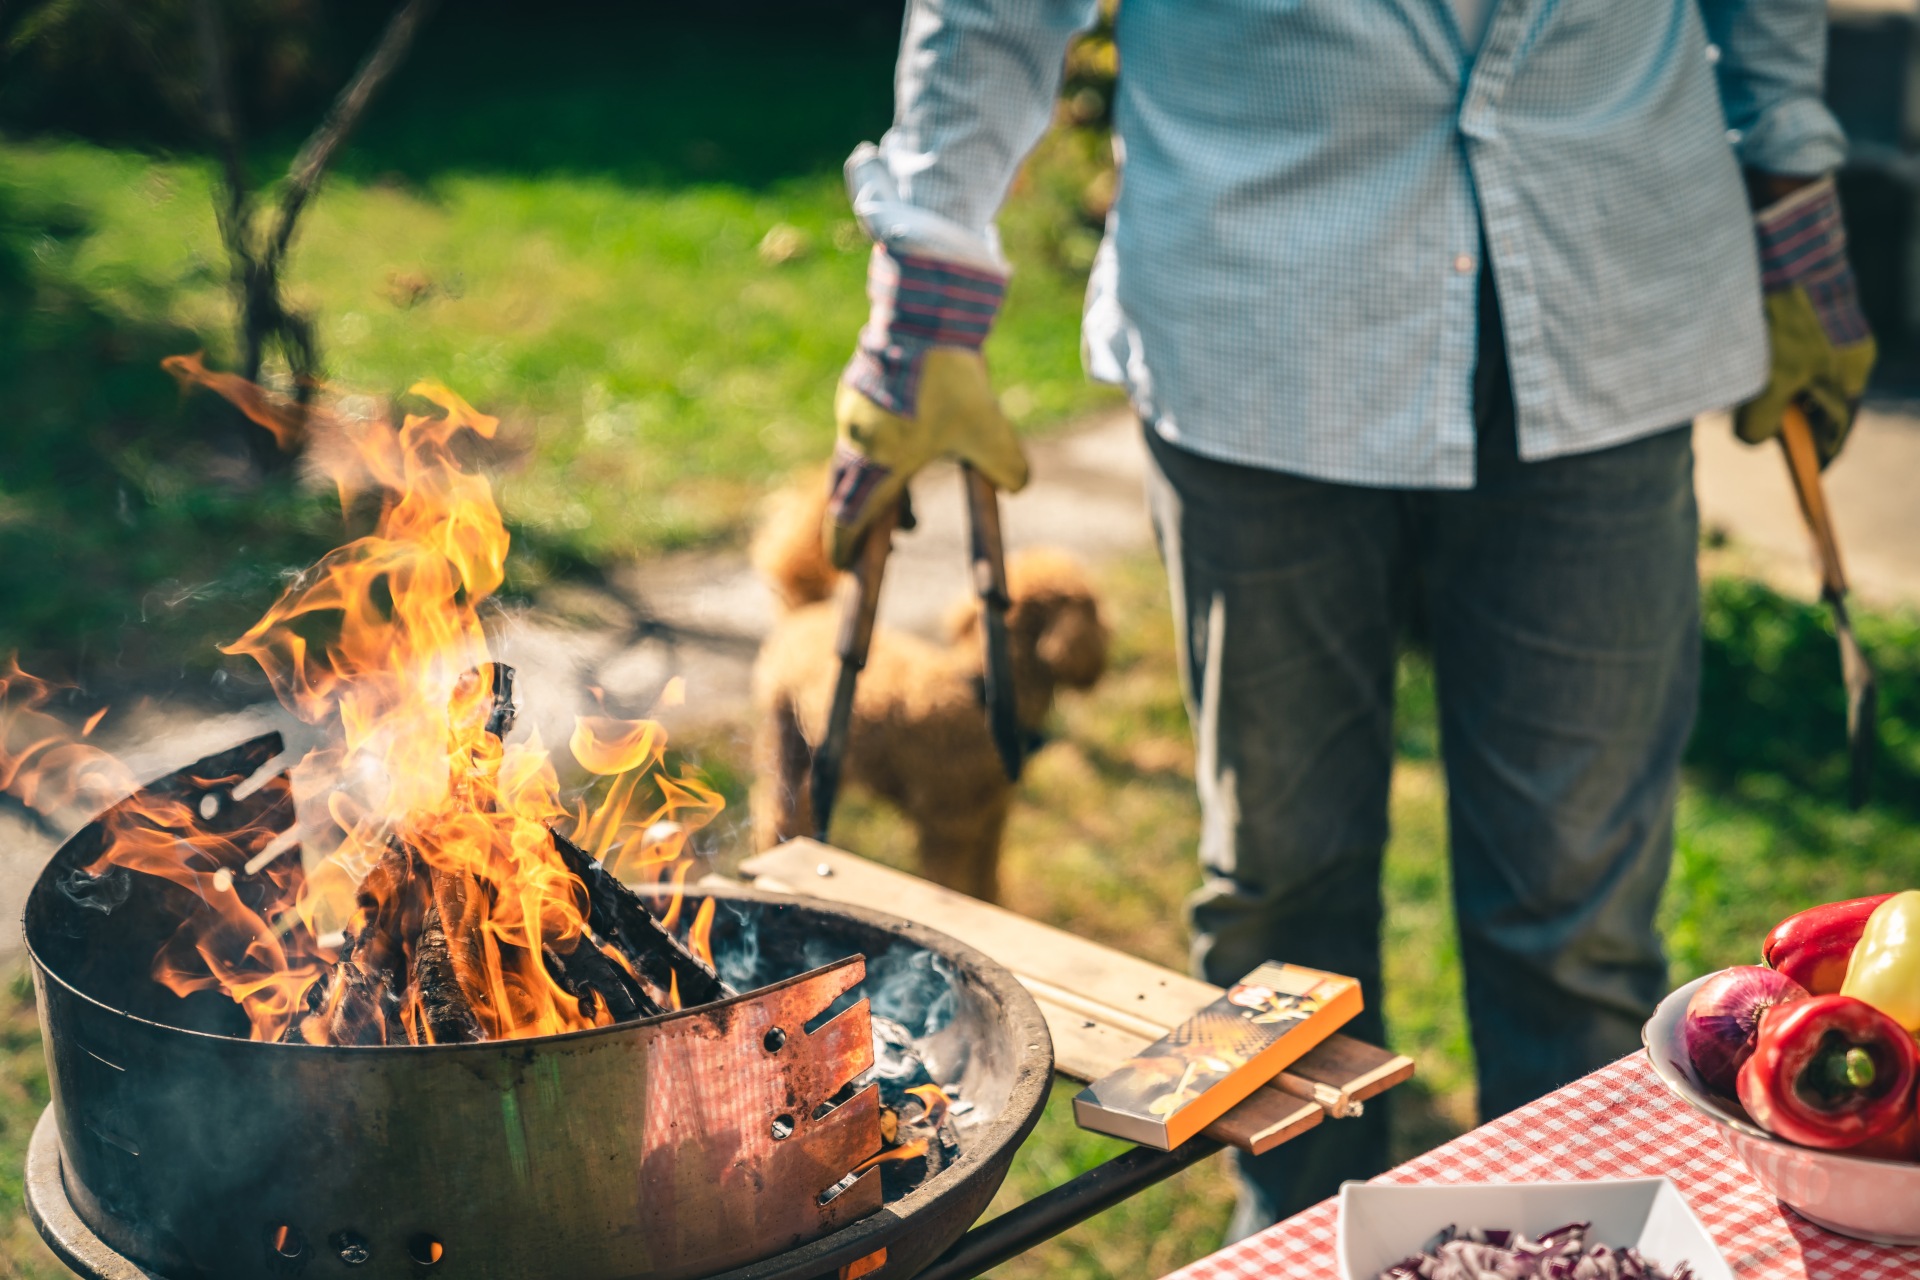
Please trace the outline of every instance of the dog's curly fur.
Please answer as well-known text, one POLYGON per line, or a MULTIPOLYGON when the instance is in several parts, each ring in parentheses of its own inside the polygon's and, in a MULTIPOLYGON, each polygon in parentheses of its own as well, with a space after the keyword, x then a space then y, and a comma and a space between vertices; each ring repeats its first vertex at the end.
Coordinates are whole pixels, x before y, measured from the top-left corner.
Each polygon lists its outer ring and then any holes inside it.
MULTIPOLYGON (((983 702, 981 625, 978 604, 970 598, 954 606, 944 647, 902 632, 877 627, 855 700, 843 775, 895 804, 915 827, 922 873, 940 883, 985 900, 997 900, 1000 845, 1013 794, 989 734, 983 702)), ((812 830, 808 780, 812 747, 823 735, 839 665, 834 651, 839 618, 831 599, 837 576, 820 549, 825 486, 781 493, 752 548, 752 561, 787 610, 759 651, 753 674, 756 779, 751 800, 756 846, 763 849, 812 830)), ((1108 635, 1087 577, 1071 557, 1057 550, 1034 549, 1010 558, 1008 630, 1020 724, 1037 739, 1059 688, 1089 689, 1105 671, 1108 635)))

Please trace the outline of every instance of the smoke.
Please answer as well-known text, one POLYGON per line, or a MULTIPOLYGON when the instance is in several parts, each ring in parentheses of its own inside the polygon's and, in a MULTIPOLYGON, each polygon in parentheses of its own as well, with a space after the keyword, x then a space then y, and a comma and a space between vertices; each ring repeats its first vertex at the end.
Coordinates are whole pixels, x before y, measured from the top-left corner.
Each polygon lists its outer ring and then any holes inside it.
POLYGON ((82 909, 108 915, 127 901, 131 893, 132 875, 125 867, 113 866, 99 876, 90 875, 84 868, 72 867, 56 880, 57 889, 71 902, 82 909))
MULTIPOLYGON (((904 943, 867 957, 867 974, 864 982, 846 994, 821 1019, 822 1023, 859 998, 868 999, 874 1016, 898 1022, 915 1038, 935 1034, 953 1021, 958 1009, 955 991, 957 976, 947 961, 936 953, 904 943)), ((802 942, 800 971, 806 971, 839 961, 849 953, 846 944, 812 936, 802 942)))
POLYGON ((906 1026, 876 1013, 871 1019, 874 1065, 853 1083, 856 1090, 871 1081, 879 1081, 882 1101, 896 1108, 902 1105, 909 1089, 926 1084, 937 1084, 922 1055, 919 1044, 906 1026))
POLYGON ((720 898, 719 911, 724 914, 720 929, 716 929, 715 966, 722 980, 737 991, 747 991, 764 984, 765 979, 761 977, 761 952, 757 914, 743 905, 720 898), (727 940, 723 948, 719 940, 723 935, 727 940))
POLYGON ((874 1014, 902 1025, 915 1038, 933 1035, 952 1023, 957 1013, 956 974, 947 961, 935 952, 909 947, 895 947, 868 961, 867 978, 862 988, 870 1001, 874 1014))

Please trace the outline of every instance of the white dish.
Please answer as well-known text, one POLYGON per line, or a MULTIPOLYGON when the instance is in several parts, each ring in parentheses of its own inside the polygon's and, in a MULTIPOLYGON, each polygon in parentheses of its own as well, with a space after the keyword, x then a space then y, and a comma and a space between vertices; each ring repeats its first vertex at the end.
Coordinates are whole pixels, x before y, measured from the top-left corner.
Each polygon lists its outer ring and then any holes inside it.
POLYGON ((1570 1222, 1591 1222, 1590 1240, 1618 1248, 1633 1247, 1668 1271, 1684 1261, 1698 1280, 1733 1280, 1733 1273, 1670 1179, 1652 1178, 1557 1182, 1415 1185, 1348 1182, 1341 1189, 1337 1243, 1342 1280, 1375 1280, 1382 1270, 1416 1253, 1445 1227, 1513 1230, 1535 1237, 1570 1222))
POLYGON ((1714 1124, 1719 1134, 1767 1192, 1816 1225, 1847 1236, 1885 1245, 1920 1245, 1920 1164, 1873 1159, 1801 1147, 1771 1136, 1715 1098, 1702 1083, 1684 1048, 1684 1017, 1687 1004, 1708 975, 1677 989, 1661 1002, 1642 1032, 1652 1069, 1672 1091, 1714 1124))

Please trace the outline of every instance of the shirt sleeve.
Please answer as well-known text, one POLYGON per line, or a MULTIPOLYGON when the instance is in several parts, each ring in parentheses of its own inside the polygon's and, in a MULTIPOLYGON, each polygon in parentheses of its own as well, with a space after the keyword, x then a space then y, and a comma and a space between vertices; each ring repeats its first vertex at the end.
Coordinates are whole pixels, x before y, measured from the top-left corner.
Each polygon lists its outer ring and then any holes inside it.
POLYGON ((1826 46, 1827 0, 1699 0, 1710 39, 1719 52, 1717 71, 1722 104, 1738 158, 1747 168, 1780 175, 1811 176, 1834 171, 1844 159, 1846 146, 1841 127, 1822 99, 1826 46))
POLYGON ((1049 125, 1062 78, 1066 48, 1072 37, 1095 22, 1098 0, 910 0, 896 73, 895 121, 879 147, 900 199, 997 246, 992 223, 1019 165, 1049 125))

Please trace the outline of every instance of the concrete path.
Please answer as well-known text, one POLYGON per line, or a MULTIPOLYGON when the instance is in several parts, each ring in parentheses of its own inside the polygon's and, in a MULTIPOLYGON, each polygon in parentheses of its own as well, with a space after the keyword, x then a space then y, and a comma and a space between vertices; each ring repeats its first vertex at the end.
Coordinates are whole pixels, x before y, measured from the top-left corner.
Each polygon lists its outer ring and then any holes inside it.
MULTIPOLYGON (((538 722, 570 725, 574 710, 590 704, 587 685, 600 687, 611 704, 635 711, 648 708, 671 675, 682 675, 688 688, 684 706, 659 711, 669 729, 708 729, 742 722, 747 711, 748 673, 760 640, 775 620, 774 600, 738 551, 668 556, 631 567, 617 580, 624 604, 637 619, 625 629, 562 629, 536 617, 521 618, 503 632, 503 658, 519 667, 527 684, 526 706, 538 722)), ((1023 492, 1003 499, 1003 527, 1009 551, 1036 544, 1065 548, 1091 563, 1150 548, 1151 534, 1142 497, 1145 451, 1132 416, 1122 413, 1096 419, 1081 430, 1032 448, 1033 480, 1023 492)), ((963 490, 957 468, 939 464, 914 482, 915 530, 899 535, 884 578, 880 624, 937 637, 949 609, 968 594, 963 490)))
MULTIPOLYGON (((1851 587, 1863 602, 1880 605, 1920 605, 1920 412, 1864 411, 1845 450, 1825 474, 1825 485, 1851 587)), ((1775 446, 1750 447, 1735 439, 1726 415, 1703 416, 1695 429, 1696 477, 1703 527, 1726 535, 1730 548, 1714 565, 1761 576, 1784 592, 1809 598, 1818 594, 1818 579, 1808 539, 1779 450, 1775 446)))
MULTIPOLYGON (((774 619, 773 601, 737 550, 667 555, 619 575, 610 593, 557 596, 546 610, 508 616, 497 630, 497 653, 519 669, 522 719, 552 745, 565 743, 575 714, 594 708, 596 688, 611 709, 630 714, 647 713, 672 675, 686 678, 686 702, 656 711, 671 731, 701 735, 744 731, 748 708, 748 676, 757 645, 774 619)), ((1043 544, 1066 548, 1091 563, 1150 552, 1151 534, 1141 495, 1146 453, 1132 416, 1118 411, 1033 448, 1034 482, 1003 503, 1009 549, 1043 544)), ((1827 482, 1856 593, 1876 605, 1920 603, 1920 413, 1868 412, 1827 482)), ((1776 449, 1739 445, 1721 415, 1696 424, 1697 482, 1704 526, 1725 534, 1729 548, 1712 554, 1711 567, 1757 574, 1784 591, 1810 598, 1817 592, 1805 535, 1776 449)), ((936 636, 947 610, 967 593, 962 489, 955 469, 940 466, 915 483, 916 531, 901 537, 888 569, 880 616, 885 625, 936 636)), ((204 707, 160 701, 113 718, 102 744, 126 760, 139 778, 152 778, 268 728, 280 728, 297 749, 310 732, 274 705, 211 714, 204 707)), ((0 808, 0 962, 18 953, 18 917, 27 889, 62 832, 86 817, 62 814, 50 832, 0 808)))

